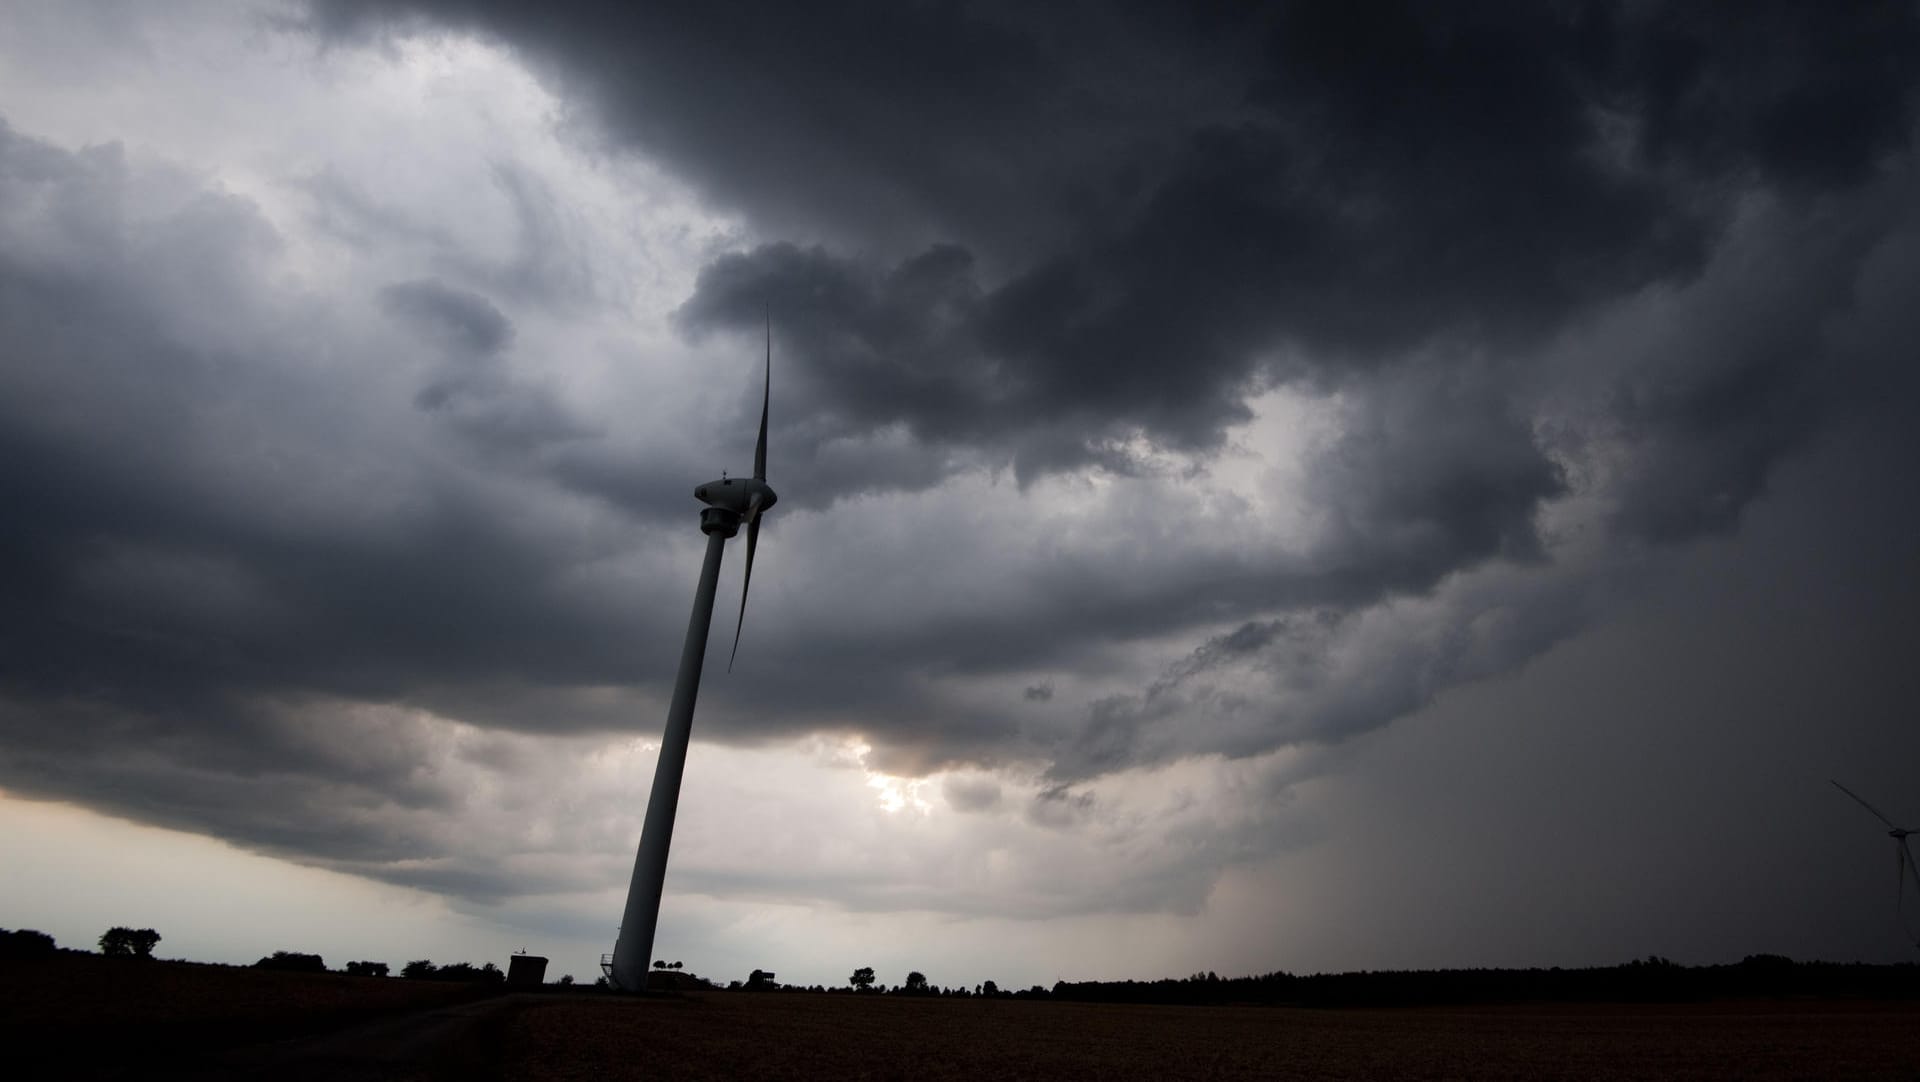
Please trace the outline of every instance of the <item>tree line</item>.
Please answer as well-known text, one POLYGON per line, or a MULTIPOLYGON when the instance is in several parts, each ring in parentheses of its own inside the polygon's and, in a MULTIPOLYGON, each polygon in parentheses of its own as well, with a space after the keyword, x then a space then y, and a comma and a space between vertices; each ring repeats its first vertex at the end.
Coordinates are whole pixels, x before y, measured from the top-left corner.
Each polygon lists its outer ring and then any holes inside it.
MULTIPOLYGON (((991 979, 969 987, 936 987, 920 970, 909 971, 901 984, 890 987, 879 982, 873 966, 856 967, 843 986, 781 984, 772 972, 755 968, 746 980, 730 981, 728 990, 756 992, 796 992, 1181 1005, 1254 1004, 1317 1007, 1368 1007, 1536 1002, 1689 1002, 1744 998, 1780 998, 1920 1000, 1920 964, 1800 962, 1776 954, 1754 954, 1733 965, 1684 966, 1655 955, 1608 967, 1376 971, 1299 975, 1283 971, 1225 979, 1212 972, 1155 980, 1056 982, 1050 989, 1039 985, 1022 990, 1003 990, 991 979)), ((491 962, 437 964, 418 958, 400 968, 403 979, 503 984, 507 975, 491 962)), ((99 954, 108 957, 149 960, 162 937, 155 930, 115 926, 99 936, 99 954)), ((34 929, 0 930, 0 958, 48 957, 59 950, 52 936, 34 929)), ((329 971, 321 955, 283 950, 259 959, 255 968, 317 973, 329 971)), ((390 969, 383 961, 352 961, 343 968, 348 976, 387 977, 390 969)), ((681 962, 656 962, 654 967, 682 979, 681 987, 718 987, 691 974, 681 975, 681 962)), ((556 983, 572 986, 570 974, 556 983)), ((604 976, 594 986, 607 988, 604 976)))
MULTIPOLYGON (((403 978, 442 981, 459 981, 490 984, 505 982, 506 974, 490 961, 477 966, 463 961, 439 966, 426 958, 407 962, 400 974, 403 978)), ((156 930, 116 926, 103 933, 96 942, 103 957, 152 960, 154 949, 163 938, 156 930)), ((50 956, 60 951, 53 936, 33 929, 12 930, 0 928, 0 958, 25 958, 50 956)), ((254 963, 252 968, 291 972, 330 973, 321 955, 280 949, 254 963)), ((387 977, 391 968, 383 961, 349 961, 341 972, 351 976, 387 977)), ((559 981, 563 985, 573 984, 570 974, 559 981)))
POLYGON ((731 991, 752 991, 945 997, 1000 997, 1025 999, 1050 998, 1051 993, 1043 986, 1035 985, 1025 990, 1003 990, 991 979, 968 988, 964 986, 945 987, 932 984, 921 971, 910 971, 902 984, 890 987, 879 982, 873 967, 860 967, 853 972, 844 986, 778 984, 772 972, 754 969, 746 981, 734 980, 726 988, 731 991))
POLYGON ((729 990, 953 997, 992 997, 1080 1002, 1174 1005, 1278 1005, 1312 1007, 1383 1007, 1540 1002, 1596 1003, 1689 1002, 1749 998, 1920 1000, 1920 964, 1798 962, 1780 955, 1754 954, 1735 964, 1684 966, 1657 955, 1607 967, 1374 971, 1303 975, 1284 972, 1224 978, 1211 971, 1157 980, 1056 982, 1050 989, 1040 986, 1008 993, 989 980, 968 989, 934 986, 920 971, 910 971, 900 986, 880 985, 873 967, 856 968, 842 987, 784 985, 774 982, 772 973, 756 969, 747 981, 731 981, 729 990))
MULTIPOLYGON (((108 957, 151 959, 155 947, 163 937, 152 928, 139 929, 117 926, 103 933, 98 940, 99 953, 108 957)), ((0 957, 16 958, 50 956, 59 950, 53 936, 34 929, 15 930, 0 928, 0 957)))
POLYGON ((1371 971, 1299 976, 1284 972, 1224 979, 1211 972, 1158 981, 1058 982, 1052 988, 1052 998, 1066 1001, 1184 1005, 1247 1004, 1319 1007, 1375 1007, 1539 1002, 1695 1002, 1741 998, 1920 999, 1920 966, 1910 963, 1875 965, 1861 963, 1797 962, 1781 955, 1756 954, 1730 965, 1684 966, 1657 955, 1609 967, 1371 971))

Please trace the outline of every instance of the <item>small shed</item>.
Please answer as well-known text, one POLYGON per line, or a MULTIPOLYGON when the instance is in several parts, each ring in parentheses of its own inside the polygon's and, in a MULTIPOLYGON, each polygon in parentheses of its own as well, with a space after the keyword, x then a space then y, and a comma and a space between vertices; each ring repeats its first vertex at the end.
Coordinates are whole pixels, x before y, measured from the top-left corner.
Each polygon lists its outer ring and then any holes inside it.
POLYGON ((507 976, 508 987, 540 987, 544 982, 544 976, 549 958, 521 953, 516 953, 510 957, 510 963, 507 976))

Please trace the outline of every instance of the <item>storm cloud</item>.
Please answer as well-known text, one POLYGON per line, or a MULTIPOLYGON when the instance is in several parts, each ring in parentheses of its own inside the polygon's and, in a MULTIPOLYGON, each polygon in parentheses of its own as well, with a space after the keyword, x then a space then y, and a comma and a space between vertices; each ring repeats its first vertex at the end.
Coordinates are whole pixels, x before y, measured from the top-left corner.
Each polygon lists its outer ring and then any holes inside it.
MULTIPOLYGON (((682 316, 693 326, 752 327, 775 302, 808 386, 800 451, 898 426, 923 443, 983 449, 1027 478, 1049 470, 1128 466, 1127 441, 1198 452, 1217 449, 1253 389, 1298 379, 1324 386, 1428 344, 1522 352, 1589 306, 1697 272, 1743 196, 1771 186, 1803 197, 1817 181, 1845 191, 1907 145, 1920 34, 1908 9, 1880 4, 1852 19, 1781 3, 1752 18, 1659 7, 1445 12, 1396 4, 1288 5, 1180 19, 1132 10, 1046 13, 990 6, 887 13, 819 6, 802 13, 657 6, 638 13, 589 6, 567 18, 535 17, 506 5, 412 4, 429 21, 496 34, 581 97, 608 135, 665 157, 770 229, 825 234, 812 246, 777 245, 715 261, 682 316), (1846 123, 1812 124, 1838 110, 1846 123), (836 80, 805 77, 830 65, 836 80)), ((341 34, 392 25, 392 11, 321 4, 321 23, 341 34)))

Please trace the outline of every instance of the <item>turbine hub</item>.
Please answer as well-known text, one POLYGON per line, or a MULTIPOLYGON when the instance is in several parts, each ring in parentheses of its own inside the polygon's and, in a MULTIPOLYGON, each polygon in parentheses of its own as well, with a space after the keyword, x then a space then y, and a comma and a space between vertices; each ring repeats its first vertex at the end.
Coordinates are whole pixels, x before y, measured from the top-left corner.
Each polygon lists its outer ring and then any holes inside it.
POLYGON ((757 494, 759 509, 763 513, 778 501, 773 489, 760 479, 750 478, 724 478, 701 485, 695 491, 695 497, 711 507, 728 510, 737 515, 744 515, 748 513, 757 494))

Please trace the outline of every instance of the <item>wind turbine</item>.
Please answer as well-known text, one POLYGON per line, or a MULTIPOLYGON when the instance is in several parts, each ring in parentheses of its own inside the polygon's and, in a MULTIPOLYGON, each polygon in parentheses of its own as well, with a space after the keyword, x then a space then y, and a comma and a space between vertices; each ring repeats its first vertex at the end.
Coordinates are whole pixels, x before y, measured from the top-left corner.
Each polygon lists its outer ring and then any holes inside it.
MULTIPOLYGON (((705 556, 684 645, 615 951, 602 963, 615 987, 629 992, 645 988, 695 704, 703 666, 724 543, 736 535, 743 518, 748 532, 740 615, 742 625, 762 514, 776 503, 778 497, 765 480, 770 392, 771 340, 768 320, 762 408, 752 478, 723 478, 700 485, 693 495, 707 505, 701 512, 700 527, 708 539, 705 556)), ((736 656, 741 632, 737 626, 733 649, 736 656)))
POLYGON ((1920 892, 1920 868, 1910 850, 1907 839, 1917 831, 1896 826, 1893 821, 1861 797, 1831 778, 1831 783, 1866 809, 1888 827, 1888 835, 1894 839, 1897 863, 1896 882, 1896 916, 1900 923, 1903 933, 1915 939, 1915 945, 1920 948, 1920 937, 1915 937, 1907 927, 1904 916, 1904 887, 1909 876, 1914 880, 1917 892, 1920 892))

